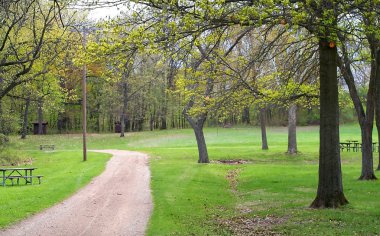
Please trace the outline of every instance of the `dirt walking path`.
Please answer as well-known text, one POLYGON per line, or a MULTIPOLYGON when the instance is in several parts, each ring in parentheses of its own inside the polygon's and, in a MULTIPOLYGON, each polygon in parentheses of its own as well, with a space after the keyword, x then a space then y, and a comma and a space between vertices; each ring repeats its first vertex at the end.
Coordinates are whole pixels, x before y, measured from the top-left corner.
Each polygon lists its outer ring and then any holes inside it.
POLYGON ((108 163, 104 172, 99 176, 93 179, 87 186, 80 190, 74 195, 61 203, 17 224, 6 230, 0 231, 0 235, 4 235, 11 236, 15 235, 42 236, 78 236, 82 235, 91 236, 105 235, 109 236, 118 235, 144 235, 145 230, 152 210, 152 203, 150 189, 150 174, 147 155, 135 152, 114 150, 103 150, 97 152, 103 152, 112 154, 113 156, 108 163))

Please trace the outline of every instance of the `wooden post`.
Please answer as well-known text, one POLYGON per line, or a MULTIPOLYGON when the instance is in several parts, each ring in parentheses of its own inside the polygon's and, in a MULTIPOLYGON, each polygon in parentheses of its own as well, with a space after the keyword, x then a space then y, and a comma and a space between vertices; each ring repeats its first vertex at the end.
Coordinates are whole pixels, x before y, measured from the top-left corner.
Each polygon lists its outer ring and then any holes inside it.
MULTIPOLYGON (((86 112, 87 108, 86 110, 86 82, 87 70, 86 63, 84 63, 83 68, 82 90, 82 116, 83 136, 83 161, 85 161, 87 160, 87 156, 86 137, 87 126, 86 117, 87 117, 86 112)), ((86 29, 87 28, 83 27, 83 45, 85 51, 86 49, 86 29)))

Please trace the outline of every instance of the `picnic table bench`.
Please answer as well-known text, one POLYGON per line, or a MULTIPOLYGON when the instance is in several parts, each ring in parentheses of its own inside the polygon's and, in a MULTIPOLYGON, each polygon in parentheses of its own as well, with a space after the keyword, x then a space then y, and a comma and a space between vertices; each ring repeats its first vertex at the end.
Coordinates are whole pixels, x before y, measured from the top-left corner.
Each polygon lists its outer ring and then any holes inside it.
POLYGON ((14 185, 14 181, 16 180, 18 185, 20 183, 20 179, 24 179, 25 180, 25 184, 33 184, 33 179, 37 178, 40 185, 41 183, 41 178, 44 176, 40 175, 33 175, 33 170, 38 169, 34 167, 19 167, 17 168, 0 168, 0 172, 2 172, 0 178, 2 178, 2 186, 5 186, 6 182, 6 180, 10 180, 12 184, 12 186, 14 185))
POLYGON ((359 150, 359 146, 361 146, 357 140, 348 140, 345 142, 340 142, 340 150, 342 151, 346 150, 347 152, 351 151, 352 148, 352 151, 357 152, 359 150))
POLYGON ((54 150, 55 149, 55 145, 45 144, 44 145, 40 145, 40 150, 47 149, 54 150))
MULTIPOLYGON (((357 152, 362 150, 362 143, 360 143, 356 140, 348 140, 345 142, 341 142, 339 143, 340 147, 341 152, 342 151, 347 150, 345 151, 350 152, 352 148, 353 153, 354 152, 357 152)), ((377 142, 373 142, 372 145, 372 151, 375 152, 380 150, 379 146, 376 150, 377 144, 377 142)))

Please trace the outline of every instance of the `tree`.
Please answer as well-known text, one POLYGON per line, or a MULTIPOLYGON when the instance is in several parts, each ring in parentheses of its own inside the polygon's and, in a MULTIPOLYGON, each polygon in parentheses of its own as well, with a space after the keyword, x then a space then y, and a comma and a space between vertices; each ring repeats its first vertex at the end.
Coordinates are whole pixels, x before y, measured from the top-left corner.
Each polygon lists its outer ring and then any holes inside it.
MULTIPOLYGON (((360 44, 358 44, 361 40, 354 42, 349 38, 355 37, 338 32, 338 37, 341 42, 340 50, 341 54, 338 58, 338 64, 342 75, 346 83, 357 114, 358 121, 361 129, 361 135, 362 143, 361 147, 362 159, 362 168, 360 180, 369 180, 376 179, 373 168, 372 134, 375 111, 375 68, 374 64, 375 58, 373 52, 370 60, 374 62, 371 63, 371 70, 368 87, 368 90, 365 101, 361 101, 355 81, 355 74, 352 69, 355 63, 354 55, 358 54, 357 51, 363 51, 360 44), (365 102, 365 109, 363 104, 365 102)), ((367 41, 371 40, 369 35, 367 35, 367 41)))
MULTIPOLYGON (((296 25, 304 27, 318 39, 319 45, 320 89, 321 118, 320 137, 319 179, 317 196, 311 206, 315 208, 332 207, 337 207, 348 203, 343 194, 339 147, 338 100, 337 69, 336 58, 337 60, 336 37, 338 14, 344 14, 342 3, 329 0, 322 0, 317 2, 300 0, 291 2, 253 1, 244 0, 232 1, 208 1, 204 0, 194 1, 171 1, 137 0, 133 2, 139 3, 157 12, 163 11, 172 13, 174 24, 168 24, 174 29, 170 32, 176 32, 173 38, 177 40, 181 38, 191 36, 195 38, 199 37, 208 30, 226 27, 241 26, 254 26, 259 27, 264 24, 271 25, 278 24, 279 18, 285 17, 286 21, 296 25)), ((167 22, 167 18, 154 26, 160 27, 167 22)), ((153 14, 154 18, 159 14, 153 14)), ((156 32, 159 32, 159 27, 156 32)))
POLYGON ((320 143, 319 166, 319 176, 317 196, 310 206, 314 208, 337 207, 348 203, 343 193, 343 189, 341 169, 341 165, 339 143, 339 114, 338 91, 337 68, 337 51, 334 34, 337 24, 337 4, 329 0, 322 0, 319 5, 311 7, 318 7, 316 16, 320 22, 324 26, 321 31, 317 32, 319 36, 319 52, 320 96, 320 143))
MULTIPOLYGON (((53 64, 54 60, 65 46, 66 31, 59 28, 63 23, 64 20, 70 21, 70 17, 64 17, 60 14, 65 12, 65 4, 54 1, 49 2, 36 0, 23 0, 19 1, 2 1, 0 4, 0 15, 2 20, 0 30, 0 105, 7 94, 8 95, 16 88, 24 84, 38 79, 49 71, 49 67, 53 64)), ((2 121, 2 113, 0 110, 0 124, 2 121)))
MULTIPOLYGON (((50 3, 33 0, 24 0, 20 1, 3 1, 0 5, 0 13, 3 17, 2 27, 0 29, 0 74, 1 78, 0 91, 0 100, 15 87, 26 82, 34 79, 40 75, 46 72, 46 67, 41 68, 39 71, 35 71, 33 75, 23 76, 30 73, 36 60, 39 59, 44 48, 57 49, 62 47, 57 46, 61 43, 59 37, 49 38, 49 33, 54 30, 54 26, 62 23, 55 21, 58 19, 56 13, 56 5, 55 1, 50 3)), ((46 66, 58 55, 54 50, 50 52, 50 60, 46 66)))
POLYGON ((198 159, 198 163, 209 163, 208 153, 205 139, 203 129, 208 114, 207 107, 207 103, 209 102, 214 86, 213 78, 215 78, 214 72, 215 70, 215 62, 207 52, 213 47, 209 45, 205 46, 199 45, 197 48, 198 52, 193 54, 189 58, 191 66, 191 70, 186 70, 182 81, 179 81, 178 87, 185 89, 184 94, 189 94, 185 98, 186 104, 183 110, 183 114, 193 130, 196 138, 198 149, 199 158, 198 159))

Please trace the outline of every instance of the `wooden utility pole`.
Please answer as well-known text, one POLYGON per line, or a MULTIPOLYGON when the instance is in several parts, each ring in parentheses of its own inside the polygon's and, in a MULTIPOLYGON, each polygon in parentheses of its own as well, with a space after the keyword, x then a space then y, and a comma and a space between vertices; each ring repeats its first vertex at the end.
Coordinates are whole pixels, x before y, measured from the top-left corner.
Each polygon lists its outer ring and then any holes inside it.
MULTIPOLYGON (((82 114, 83 142, 83 161, 86 161, 87 159, 87 153, 86 140, 87 126, 86 116, 87 117, 86 111, 87 113, 86 104, 87 104, 86 99, 86 84, 87 70, 86 63, 84 63, 83 68, 82 90, 82 114)), ((86 29, 84 25, 83 30, 83 47, 85 51, 86 49, 86 29)))

